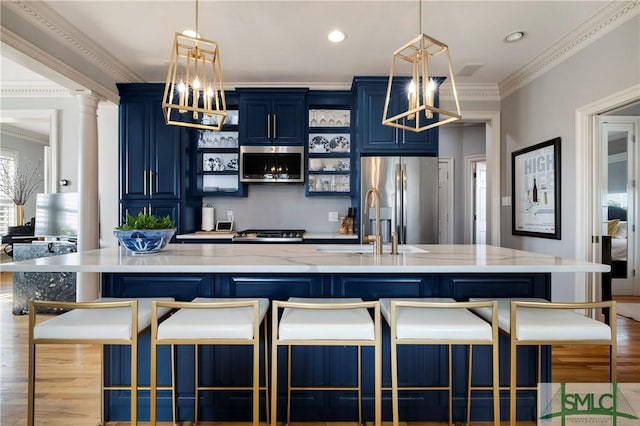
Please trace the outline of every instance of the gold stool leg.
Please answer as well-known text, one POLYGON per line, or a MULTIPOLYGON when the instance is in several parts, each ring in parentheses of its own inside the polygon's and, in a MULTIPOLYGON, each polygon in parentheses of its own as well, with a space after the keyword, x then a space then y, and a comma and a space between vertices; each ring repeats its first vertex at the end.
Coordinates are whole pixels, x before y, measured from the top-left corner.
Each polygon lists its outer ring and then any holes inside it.
POLYGON ((395 341, 392 336, 391 343, 391 370, 392 392, 392 408, 393 426, 398 426, 399 422, 398 392, 398 376, 397 353, 397 345, 395 341))
POLYGON ((258 426, 259 420, 259 391, 260 387, 259 378, 259 367, 260 363, 259 356, 260 355, 259 346, 260 338, 259 335, 254 336, 253 349, 253 387, 252 391, 253 401, 252 408, 253 406, 253 425, 258 426))
POLYGON ((471 403, 471 398, 472 390, 471 392, 472 382, 472 369, 473 359, 472 361, 473 355, 473 346, 471 343, 468 347, 468 370, 467 393, 467 406, 466 419, 465 423, 468 424, 470 423, 471 403))
POLYGON ((194 367, 195 379, 195 399, 194 404, 195 402, 194 421, 196 425, 198 423, 199 401, 199 391, 200 387, 199 380, 199 345, 195 343, 194 347, 194 351, 195 363, 194 367))
POLYGON ((264 350, 264 362, 265 398, 266 420, 267 425, 270 420, 269 387, 268 361, 268 345, 267 320, 265 319, 263 320, 264 350))
POLYGON ((135 330, 133 340, 131 344, 131 425, 136 426, 137 424, 137 370, 137 356, 138 352, 137 347, 137 333, 135 330))
POLYGON ((287 425, 290 425, 290 418, 291 396, 291 386, 292 382, 291 377, 292 350, 291 345, 288 345, 287 348, 287 425))
POLYGON ((358 398, 358 424, 362 426, 362 379, 361 350, 361 346, 357 346, 357 376, 358 374, 357 380, 357 384, 358 390, 357 388, 358 398))

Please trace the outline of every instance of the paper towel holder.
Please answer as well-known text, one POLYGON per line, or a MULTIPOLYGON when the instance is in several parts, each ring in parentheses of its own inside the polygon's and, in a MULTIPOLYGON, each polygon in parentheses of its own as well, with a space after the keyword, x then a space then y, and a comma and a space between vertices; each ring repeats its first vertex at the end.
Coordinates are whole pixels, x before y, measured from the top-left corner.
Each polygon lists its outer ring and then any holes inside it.
POLYGON ((223 220, 221 220, 216 222, 216 231, 232 231, 233 229, 233 221, 223 220))

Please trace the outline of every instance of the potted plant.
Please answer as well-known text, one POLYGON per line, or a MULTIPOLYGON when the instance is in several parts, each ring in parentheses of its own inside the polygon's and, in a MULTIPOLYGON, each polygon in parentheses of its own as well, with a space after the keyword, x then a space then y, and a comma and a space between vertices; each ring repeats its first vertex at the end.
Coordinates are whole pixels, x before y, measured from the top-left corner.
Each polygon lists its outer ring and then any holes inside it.
POLYGON ((161 217, 141 212, 137 215, 127 214, 125 223, 113 230, 115 237, 119 240, 122 245, 135 254, 144 254, 155 253, 165 248, 166 244, 170 241, 176 231, 175 225, 169 216, 161 217))
POLYGON ((40 164, 28 160, 24 160, 20 154, 15 158, 0 158, 0 193, 13 201, 16 207, 16 225, 20 226, 24 225, 24 206, 27 201, 41 186, 43 179, 40 169, 40 164))

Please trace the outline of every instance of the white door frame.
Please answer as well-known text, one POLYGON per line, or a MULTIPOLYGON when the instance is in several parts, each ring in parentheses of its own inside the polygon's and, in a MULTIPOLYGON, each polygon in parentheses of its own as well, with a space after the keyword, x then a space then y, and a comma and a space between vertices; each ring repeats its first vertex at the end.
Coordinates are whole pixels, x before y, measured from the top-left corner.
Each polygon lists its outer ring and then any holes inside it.
POLYGON ((447 227, 447 233, 449 237, 449 241, 445 242, 439 240, 439 244, 453 244, 455 240, 454 235, 454 187, 455 176, 454 173, 454 158, 450 157, 439 157, 438 161, 440 165, 445 164, 448 172, 447 189, 449 195, 448 197, 447 210, 448 214, 447 227))
MULTIPOLYGON (((627 153, 622 155, 627 162, 627 193, 632 192, 627 208, 628 224, 629 225, 627 242, 627 279, 612 279, 612 294, 640 296, 639 276, 634 276, 631 271, 639 268, 636 261, 639 246, 636 229, 639 203, 638 202, 638 189, 630 189, 630 182, 636 179, 633 172, 637 172, 640 159, 636 143, 627 143, 627 153), (615 287, 622 288, 627 286, 630 292, 615 292, 615 287)), ((638 140, 638 128, 640 124, 640 118, 636 116, 599 115, 597 119, 598 129, 598 141, 601 150, 599 168, 597 172, 601 182, 603 191, 600 195, 601 199, 597 201, 599 209, 596 219, 597 223, 604 224, 608 219, 605 207, 608 190, 608 164, 612 162, 614 156, 608 156, 608 138, 604 128, 614 128, 627 131, 631 140, 638 140)), ((600 227, 600 235, 603 235, 604 227, 600 227)))
MULTIPOLYGON (((602 184, 593 171, 597 166, 599 154, 599 134, 596 121, 598 115, 633 102, 640 100, 640 83, 626 89, 576 109, 575 150, 576 211, 582 213, 575 215, 575 257, 579 260, 601 262, 601 248, 600 243, 592 242, 592 236, 598 235, 600 227, 596 220, 596 214, 599 209, 594 209, 595 203, 599 201, 599 195, 602 191, 602 184)), ((575 273, 574 278, 574 297, 576 301, 587 300, 598 300, 601 293, 600 273, 575 273)))
MULTIPOLYGON (((464 159, 465 163, 464 176, 464 227, 464 244, 473 244, 474 216, 474 203, 473 201, 475 196, 474 191, 474 164, 481 161, 486 161, 486 155, 475 155, 473 156, 466 156, 464 159)), ((488 166, 487 168, 487 176, 489 173, 488 166)))
POLYGON ((485 153, 487 165, 487 203, 488 209, 487 213, 488 219, 487 228, 487 244, 498 246, 502 245, 500 232, 501 224, 501 196, 500 183, 501 175, 500 166, 501 162, 500 153, 500 111, 462 111, 463 122, 485 122, 485 153))

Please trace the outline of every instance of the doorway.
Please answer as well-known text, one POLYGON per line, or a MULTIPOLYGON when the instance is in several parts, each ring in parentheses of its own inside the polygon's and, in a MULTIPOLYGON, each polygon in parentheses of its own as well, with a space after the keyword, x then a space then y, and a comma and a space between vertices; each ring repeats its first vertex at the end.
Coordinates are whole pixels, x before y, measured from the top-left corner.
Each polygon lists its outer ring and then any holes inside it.
POLYGON ((439 176, 438 207, 439 205, 438 220, 439 244, 454 244, 454 239, 453 214, 454 210, 454 182, 453 175, 454 159, 449 157, 439 157, 439 176))
POLYGON ((487 244, 487 161, 485 155, 465 156, 465 244, 487 244))
MULTIPOLYGON (((612 283, 612 295, 640 295, 640 277, 638 277, 638 268, 640 264, 638 257, 639 248, 635 231, 638 221, 638 190, 637 186, 639 159, 635 142, 638 138, 640 116, 624 115, 612 115, 608 113, 599 116, 597 121, 600 139, 600 177, 601 181, 599 199, 600 200, 602 224, 600 232, 601 237, 607 235, 611 237, 612 283)), ((622 111, 634 111, 626 107, 622 111)), ((619 110, 611 113, 618 114, 619 110)))

